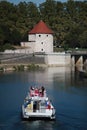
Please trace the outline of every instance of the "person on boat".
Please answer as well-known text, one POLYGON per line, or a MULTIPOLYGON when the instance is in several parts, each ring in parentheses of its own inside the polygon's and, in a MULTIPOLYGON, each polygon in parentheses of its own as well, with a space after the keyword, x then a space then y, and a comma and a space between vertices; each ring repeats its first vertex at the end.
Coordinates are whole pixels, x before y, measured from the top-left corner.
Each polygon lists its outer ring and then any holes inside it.
POLYGON ((45 90, 44 86, 41 87, 42 91, 42 98, 44 95, 45 90))
POLYGON ((40 86, 39 91, 39 96, 42 97, 42 88, 40 86))
POLYGON ((35 96, 39 96, 39 92, 38 88, 35 88, 35 96))
POLYGON ((44 92, 45 88, 43 86, 38 89, 39 91, 39 96, 42 97, 44 96, 44 92))
POLYGON ((30 95, 32 98, 35 94, 35 90, 34 87, 31 86, 30 91, 30 95))
POLYGON ((51 109, 51 105, 50 101, 47 101, 47 109, 51 110, 49 109, 51 109))

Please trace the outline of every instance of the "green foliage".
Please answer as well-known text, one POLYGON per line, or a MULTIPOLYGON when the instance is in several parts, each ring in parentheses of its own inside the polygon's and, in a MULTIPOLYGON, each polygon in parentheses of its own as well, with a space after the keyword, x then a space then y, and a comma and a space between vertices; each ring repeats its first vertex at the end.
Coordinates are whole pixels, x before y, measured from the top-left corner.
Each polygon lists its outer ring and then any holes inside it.
POLYGON ((0 50, 4 50, 3 49, 1 46, 9 43, 12 45, 16 45, 20 44, 20 41, 27 41, 27 35, 28 33, 38 21, 42 19, 54 32, 54 43, 56 43, 56 47, 57 46, 61 45, 62 47, 66 48, 66 46, 76 48, 74 47, 78 47, 87 48, 87 1, 78 1, 68 0, 67 2, 63 3, 59 2, 61 1, 51 0, 46 0, 45 2, 41 3, 38 7, 32 2, 21 2, 17 5, 15 5, 9 2, 5 1, 0 1, 0 50))
POLYGON ((60 48, 56 47, 54 48, 54 52, 63 52, 64 50, 64 48, 60 48))
POLYGON ((24 71, 24 65, 20 65, 16 66, 13 66, 14 70, 17 71, 24 71))
POLYGON ((39 65, 31 64, 27 66, 28 70, 35 70, 39 69, 39 65))
MULTIPOLYGON (((39 65, 31 64, 29 65, 27 65, 26 70, 38 70, 40 68, 39 65)), ((15 65, 17 66, 13 66, 14 71, 24 71, 25 69, 25 65, 15 65)))
POLYGON ((83 48, 87 48, 87 30, 85 31, 83 31, 83 33, 79 35, 79 42, 81 47, 83 48))
POLYGON ((4 68, 2 67, 0 67, 0 72, 3 72, 4 68))
POLYGON ((15 50, 15 48, 11 45, 8 43, 7 43, 3 45, 0 45, 0 52, 4 52, 6 50, 15 50))

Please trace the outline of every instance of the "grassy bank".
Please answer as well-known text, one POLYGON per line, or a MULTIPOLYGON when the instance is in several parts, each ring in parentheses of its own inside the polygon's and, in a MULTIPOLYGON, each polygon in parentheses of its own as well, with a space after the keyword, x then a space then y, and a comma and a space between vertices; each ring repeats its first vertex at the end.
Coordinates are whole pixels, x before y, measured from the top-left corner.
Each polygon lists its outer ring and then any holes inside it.
POLYGON ((45 68, 45 65, 31 64, 23 65, 25 64, 18 64, 12 65, 8 65, 4 64, 6 65, 0 65, 0 72, 14 71, 24 71, 28 70, 26 71, 35 70, 39 70, 43 68, 44 66, 45 68))

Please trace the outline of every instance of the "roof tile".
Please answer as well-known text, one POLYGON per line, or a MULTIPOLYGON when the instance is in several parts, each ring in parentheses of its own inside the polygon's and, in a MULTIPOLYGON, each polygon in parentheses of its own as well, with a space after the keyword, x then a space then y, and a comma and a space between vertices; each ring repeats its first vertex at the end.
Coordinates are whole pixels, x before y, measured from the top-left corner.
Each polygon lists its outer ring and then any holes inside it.
POLYGON ((34 28, 28 33, 30 34, 52 34, 54 32, 49 28, 48 28, 46 24, 41 20, 38 24, 36 24, 34 28))

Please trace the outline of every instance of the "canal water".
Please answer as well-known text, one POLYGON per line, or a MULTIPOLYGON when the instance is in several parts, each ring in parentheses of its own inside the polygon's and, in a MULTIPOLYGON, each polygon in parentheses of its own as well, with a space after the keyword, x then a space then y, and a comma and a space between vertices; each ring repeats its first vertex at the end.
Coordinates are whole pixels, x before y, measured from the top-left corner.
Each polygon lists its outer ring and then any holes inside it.
POLYGON ((74 70, 76 69, 67 68, 63 67, 59 67, 53 68, 55 67, 50 67, 39 71, 21 72, 12 72, 0 73, 0 130, 49 130, 87 130, 87 79, 85 78, 79 77, 79 73, 74 70), (53 104, 56 109, 56 120, 54 121, 47 121, 43 120, 33 121, 23 121, 21 118, 21 106, 26 95, 31 85, 34 86, 42 86, 42 85, 46 88, 49 99, 51 100, 53 104))

